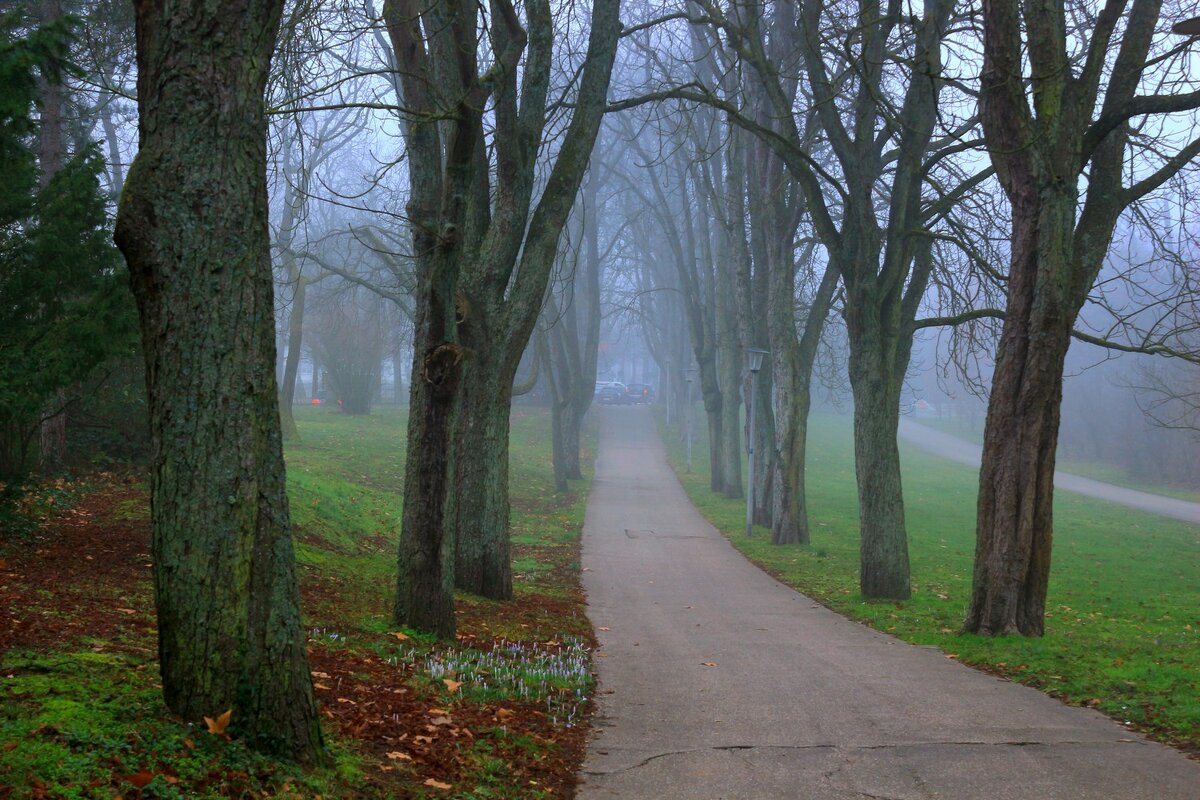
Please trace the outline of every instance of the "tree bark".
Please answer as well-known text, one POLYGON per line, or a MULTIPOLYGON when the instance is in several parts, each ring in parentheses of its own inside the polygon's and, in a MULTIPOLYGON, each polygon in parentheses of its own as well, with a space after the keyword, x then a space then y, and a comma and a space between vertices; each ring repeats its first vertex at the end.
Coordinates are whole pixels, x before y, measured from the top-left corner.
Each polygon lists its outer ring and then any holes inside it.
MULTIPOLYGON (((910 572, 897 438, 900 391, 908 360, 899 356, 901 333, 895 329, 899 320, 880 319, 880 303, 867 297, 860 297, 846 303, 846 320, 850 344, 849 373, 854 399, 854 432, 855 462, 860 514, 860 586, 864 597, 904 600, 911 596, 910 572)), ((850 286, 847 293, 871 291, 871 287, 850 286)))
POLYGON ((301 277, 297 277, 288 322, 288 341, 280 400, 280 413, 282 434, 284 441, 299 441, 300 438, 293 411, 296 395, 296 389, 303 338, 303 329, 307 287, 307 282, 301 277))
POLYGON ((515 366, 511 372, 503 367, 504 357, 488 349, 484 341, 465 333, 462 339, 472 355, 461 393, 455 436, 456 446, 466 457, 456 459, 452 494, 449 500, 453 515, 451 521, 457 536, 455 571, 455 584, 459 589, 493 599, 508 600, 512 598, 511 546, 509 539, 510 504, 508 495, 511 389, 515 366))
POLYGON ((282 5, 281 0, 250 0, 234 8, 220 3, 194 4, 167 17, 159 4, 139 3, 137 13, 140 152, 130 169, 117 220, 115 240, 127 258, 139 311, 146 362, 153 454, 151 483, 152 543, 160 661, 165 700, 171 709, 192 722, 233 709, 230 731, 263 750, 309 761, 324 759, 301 622, 278 415, 272 285, 267 218, 264 89, 282 5))
POLYGON ((1070 195, 1046 204, 1044 194, 1029 190, 1013 208, 1012 267, 1005 323, 993 376, 987 419, 977 512, 977 542, 971 600, 964 627, 972 632, 995 635, 1015 634, 1042 636, 1051 560, 1054 475, 1062 394, 1063 368, 1077 311, 1052 279, 1063 272, 1062 253, 1053 240, 1071 232, 1075 201, 1070 195))

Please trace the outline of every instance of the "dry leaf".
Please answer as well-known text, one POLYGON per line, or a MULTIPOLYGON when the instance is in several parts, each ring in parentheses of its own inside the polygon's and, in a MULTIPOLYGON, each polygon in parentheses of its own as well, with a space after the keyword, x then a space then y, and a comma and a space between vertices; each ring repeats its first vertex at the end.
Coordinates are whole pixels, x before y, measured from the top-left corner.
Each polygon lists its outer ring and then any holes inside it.
POLYGON ((7 570, 8 567, 6 559, 0 558, 0 570, 7 570))
POLYGON ((432 744, 434 740, 433 736, 415 735, 413 738, 414 743, 419 744, 432 744))
POLYGON ((1086 706, 1094 708, 1100 705, 1102 701, 1098 698, 1092 698, 1086 702, 1086 706))
POLYGON ((330 690, 331 687, 325 685, 320 683, 314 683, 314 688, 321 690, 330 690))
POLYGON ((393 752, 389 752, 385 754, 387 758, 394 760, 400 760, 413 761, 412 756, 402 751, 395 751, 393 752))
POLYGON ((509 709, 505 708, 498 708, 496 712, 496 716, 502 721, 513 715, 515 712, 509 709))
POLYGON ((132 615, 137 613, 137 611, 133 609, 127 608, 116 608, 117 611, 128 615, 132 615))
POLYGON ((407 640, 409 637, 408 635, 402 632, 397 631, 390 634, 401 641, 407 640))
POLYGON ((356 702, 348 698, 338 697, 336 699, 338 703, 343 703, 353 705, 357 705, 356 702))
POLYGON ((183 741, 183 745, 189 750, 193 750, 195 747, 194 741, 190 738, 185 738, 183 741))
POLYGON ((709 667, 715 667, 719 665, 715 662, 707 661, 706 662, 702 662, 702 666, 709 667))
POLYGON ((205 716, 204 719, 207 725, 209 733, 218 735, 224 733, 231 720, 232 710, 231 708, 215 719, 205 716))
POLYGON ((426 713, 432 716, 446 716, 450 714, 450 712, 443 709, 437 708, 430 708, 426 713))
POLYGON ((603 626, 598 629, 600 631, 611 631, 610 627, 607 627, 603 626))
POLYGON ((314 677, 319 678, 326 679, 330 678, 329 674, 324 672, 314 671, 311 673, 314 677))
POLYGON ((123 780, 128 782, 140 789, 144 787, 154 779, 154 774, 144 770, 137 773, 122 776, 123 780))
POLYGON ((424 785, 434 788, 447 790, 452 788, 451 784, 441 782, 431 778, 426 780, 424 785))
POLYGON ((464 683, 446 678, 442 681, 450 692, 456 692, 464 683))
POLYGON ((431 725, 438 726, 447 725, 451 724, 452 720, 448 717, 443 716, 441 717, 435 717, 430 720, 431 725))

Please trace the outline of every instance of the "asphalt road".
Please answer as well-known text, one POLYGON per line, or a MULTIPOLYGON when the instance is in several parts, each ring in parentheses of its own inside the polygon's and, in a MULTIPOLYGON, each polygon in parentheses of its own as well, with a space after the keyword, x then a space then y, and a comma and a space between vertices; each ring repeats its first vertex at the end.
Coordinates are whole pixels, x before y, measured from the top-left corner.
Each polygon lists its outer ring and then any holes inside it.
MULTIPOLYGON (((1200 503, 1186 501, 1131 489, 1063 472, 1055 471, 1055 489, 1070 491, 1156 514, 1200 525, 1200 503)), ((978 468, 981 462, 982 448, 978 445, 903 418, 898 429, 900 438, 941 457, 978 468)))
POLYGON ((585 522, 583 564, 590 618, 599 631, 599 711, 582 776, 581 798, 707 799, 810 798, 817 800, 971 800, 1200 799, 1200 765, 1169 748, 1145 740, 1097 712, 1064 705, 1036 691, 961 666, 934 649, 912 646, 847 620, 782 585, 743 559, 693 508, 667 464, 648 409, 638 407, 605 408, 596 475, 585 522))

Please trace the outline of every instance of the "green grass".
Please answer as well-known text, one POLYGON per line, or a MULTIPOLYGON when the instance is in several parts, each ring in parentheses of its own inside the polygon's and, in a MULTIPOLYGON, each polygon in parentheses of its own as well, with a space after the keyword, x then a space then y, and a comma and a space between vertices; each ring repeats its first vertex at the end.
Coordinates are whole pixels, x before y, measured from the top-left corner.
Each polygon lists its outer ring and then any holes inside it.
MULTIPOLYGON (((546 410, 524 407, 513 412, 510 467, 516 603, 504 603, 459 595, 460 627, 472 633, 460 643, 441 643, 410 630, 401 642, 389 622, 401 515, 406 423, 404 411, 385 407, 358 418, 307 408, 296 409, 301 440, 284 446, 310 650, 351 654, 351 659, 411 665, 407 680, 415 696, 443 702, 538 708, 558 728, 577 724, 593 688, 585 649, 592 633, 579 607, 577 549, 592 470, 565 495, 554 493, 550 461, 550 420, 546 410), (456 678, 463 686, 448 693, 444 677, 456 678), (505 640, 498 651, 492 638, 505 640)), ((308 772, 259 756, 235 741, 227 742, 174 719, 162 704, 152 641, 104 642, 71 642, 53 651, 0 653, 0 795, 10 779, 24 789, 14 797, 112 798, 118 785, 129 797, 378 797, 378 786, 363 783, 363 772, 376 773, 376 759, 351 740, 334 741, 334 766, 308 772), (158 775, 140 791, 121 777, 144 771, 158 775)), ((425 788, 420 777, 401 796, 538 797, 546 793, 536 786, 514 787, 510 778, 526 765, 556 756, 552 742, 500 726, 481 734, 458 758, 462 789, 451 795, 425 788)), ((111 511, 114 521, 146 523, 147 502, 126 499, 111 511)), ((59 613, 50 595, 37 600, 50 613, 59 613)), ((69 497, 50 493, 47 503, 63 505, 69 497)), ((587 433, 588 448, 594 452, 594 428, 587 433)))
MULTIPOLYGON (((1056 494, 1054 559, 1048 598, 1047 631, 1043 638, 980 637, 958 633, 968 600, 972 569, 977 478, 974 472, 901 443, 914 595, 909 602, 867 602, 859 595, 857 510, 850 421, 845 417, 819 416, 810 427, 808 490, 812 543, 806 546, 772 546, 768 531, 759 527, 748 541, 744 535, 744 505, 709 493, 706 456, 694 455, 694 473, 684 474, 685 452, 676 435, 664 431, 671 461, 689 494, 700 509, 746 556, 793 586, 843 614, 917 644, 934 645, 957 658, 1050 692, 1073 704, 1093 704, 1116 719, 1144 728, 1157 737, 1196 746, 1200 740, 1200 528, 1064 492, 1056 494)), ((706 454, 704 431, 700 429, 695 452, 706 454)))
POLYGON ((145 773, 154 775, 140 796, 170 799, 224 797, 233 792, 286 796, 327 794, 357 770, 353 758, 340 753, 335 768, 309 774, 257 754, 237 742, 227 742, 170 719, 162 704, 154 662, 125 653, 70 650, 51 653, 13 652, 4 655, 0 683, 0 742, 11 743, 0 754, 0 763, 11 780, 25 782, 32 795, 62 798, 113 798, 112 782, 136 796, 136 786, 125 777, 145 773))

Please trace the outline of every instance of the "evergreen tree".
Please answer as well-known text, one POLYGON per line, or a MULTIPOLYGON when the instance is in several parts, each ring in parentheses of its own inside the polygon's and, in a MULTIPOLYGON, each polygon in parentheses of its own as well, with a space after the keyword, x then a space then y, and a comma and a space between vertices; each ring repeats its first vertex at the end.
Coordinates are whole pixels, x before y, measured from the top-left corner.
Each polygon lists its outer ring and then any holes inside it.
POLYGON ((38 186, 39 167, 35 151, 37 121, 34 113, 38 78, 57 82, 69 67, 65 59, 73 20, 23 31, 20 16, 11 13, 0 17, 0 186, 0 479, 8 481, 21 475, 29 466, 38 425, 58 390, 82 380, 114 352, 132 348, 134 316, 125 270, 111 239, 105 202, 98 179, 104 165, 94 147, 89 147, 71 157, 43 189, 38 186))

